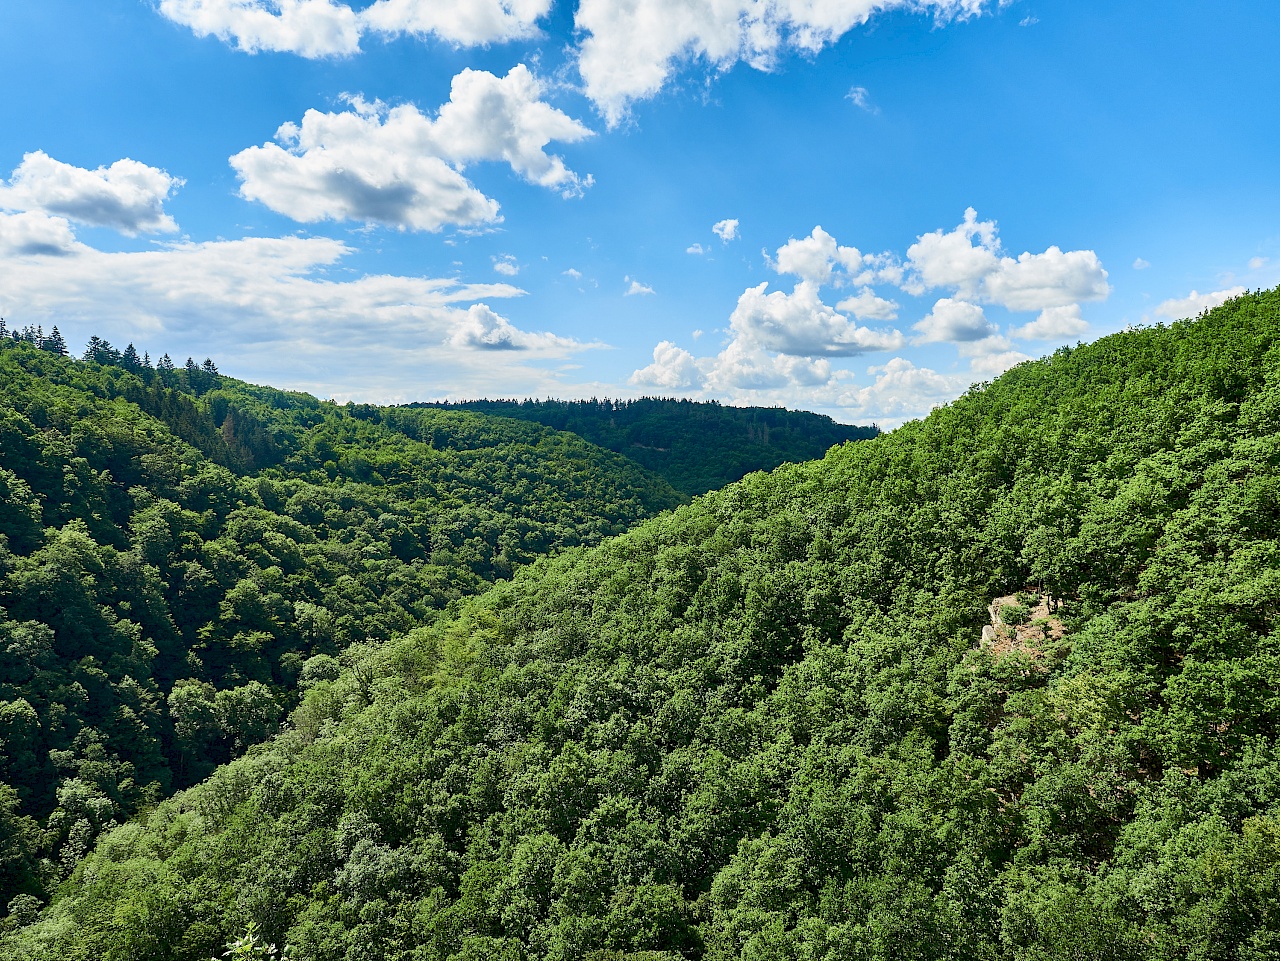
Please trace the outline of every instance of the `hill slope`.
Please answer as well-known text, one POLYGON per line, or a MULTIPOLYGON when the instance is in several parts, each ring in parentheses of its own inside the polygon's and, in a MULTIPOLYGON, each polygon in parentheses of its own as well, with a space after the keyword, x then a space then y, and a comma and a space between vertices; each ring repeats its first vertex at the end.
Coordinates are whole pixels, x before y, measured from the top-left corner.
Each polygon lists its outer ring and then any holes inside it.
POLYGON ((759 407, 741 408, 686 400, 647 398, 631 401, 594 400, 586 401, 473 401, 418 406, 471 411, 531 421, 578 434, 594 444, 619 452, 667 479, 675 488, 694 496, 738 480, 754 470, 771 470, 786 462, 801 462, 821 457, 830 447, 844 442, 876 437, 879 429, 839 424, 828 417, 808 412, 759 407))
POLYGON ((337 672, 335 656, 354 642, 384 640, 432 620, 452 601, 477 592, 542 553, 601 539, 683 500, 669 485, 618 455, 539 426, 463 413, 342 407, 221 377, 209 370, 156 371, 97 349, 114 363, 79 362, 0 337, 0 809, 40 819, 7 867, 0 853, 0 906, 19 889, 39 890, 30 862, 44 856, 46 885, 85 853, 99 829, 198 779, 274 729, 283 711, 295 705, 297 680, 337 672))
POLYGON ((341 677, 312 684, 288 732, 102 841, 43 919, 0 947, 7 958, 206 960, 252 920, 299 959, 588 959, 592 961, 937 959, 1266 959, 1280 947, 1280 655, 1275 632, 1280 570, 1280 291, 1236 299, 1199 320, 1122 334, 1027 365, 894 433, 834 450, 823 461, 756 475, 606 542, 539 562, 434 626, 351 656, 341 677))

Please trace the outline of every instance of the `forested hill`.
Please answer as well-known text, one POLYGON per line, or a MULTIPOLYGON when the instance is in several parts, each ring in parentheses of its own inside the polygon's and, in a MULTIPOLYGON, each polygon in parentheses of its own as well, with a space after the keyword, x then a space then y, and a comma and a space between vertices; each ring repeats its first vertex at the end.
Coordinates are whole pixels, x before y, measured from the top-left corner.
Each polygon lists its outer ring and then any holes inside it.
POLYGON ((835 449, 822 461, 755 475, 597 546, 543 559, 433 626, 352 654, 336 679, 312 678, 289 731, 102 841, 43 916, 0 946, 6 959, 208 959, 251 924, 297 959, 707 961, 1067 961, 1071 959, 1263 961, 1280 950, 1280 639, 1280 291, 1241 296, 1198 320, 1126 332, 1025 365, 892 434, 835 449))
POLYGON ((556 400, 483 400, 426 405, 445 409, 466 410, 536 422, 579 435, 597 445, 619 452, 666 478, 676 488, 693 496, 735 482, 754 470, 771 470, 784 463, 817 459, 835 444, 876 437, 879 429, 840 424, 823 415, 779 408, 739 407, 680 399, 645 398, 631 401, 611 400, 560 401, 556 400))
POLYGON ((0 337, 0 820, 0 908, 19 891, 44 896, 90 847, 97 832, 193 782, 275 730, 280 717, 297 703, 297 687, 336 674, 340 654, 352 643, 379 642, 431 621, 446 607, 548 551, 599 541, 686 499, 662 480, 619 455, 543 427, 468 413, 336 405, 219 376, 212 364, 176 369, 94 340, 86 362, 62 357, 60 339, 0 337))

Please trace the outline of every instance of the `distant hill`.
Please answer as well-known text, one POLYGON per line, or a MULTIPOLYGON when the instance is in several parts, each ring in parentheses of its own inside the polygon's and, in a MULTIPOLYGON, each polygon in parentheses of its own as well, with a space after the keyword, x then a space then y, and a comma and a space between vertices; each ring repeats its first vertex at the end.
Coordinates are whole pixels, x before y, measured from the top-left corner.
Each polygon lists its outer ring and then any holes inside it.
POLYGON ((738 480, 754 470, 772 470, 783 463, 808 461, 823 456, 830 447, 847 441, 871 439, 879 434, 878 428, 839 424, 825 415, 779 408, 739 407, 680 399, 645 398, 637 400, 594 400, 574 401, 544 400, 485 400, 415 405, 476 412, 531 421, 576 434, 596 445, 621 453, 667 479, 677 489, 694 496, 738 480))
POLYGON ((88 848, 97 832, 191 783, 275 730, 281 717, 297 703, 298 685, 334 672, 351 644, 381 642, 434 620, 453 602, 482 590, 538 556, 612 535, 688 499, 630 459, 544 426, 464 412, 340 405, 222 377, 211 364, 174 368, 94 339, 85 361, 65 357, 59 337, 0 335, 0 909, 20 890, 48 890, 88 848), (5 818, 20 826, 6 842, 5 818))
MULTIPOLYGON (((0 941, 0 956, 18 961, 102 958, 207 961, 250 927, 300 961, 1178 961, 1264 961, 1280 946, 1280 290, 1242 296, 1195 320, 1130 331, 1022 364, 931 415, 871 441, 834 448, 824 460, 755 474, 605 541, 540 560, 431 625, 377 647, 353 649, 341 672, 313 676, 286 732, 102 840, 39 916, 39 901, 16 902, 21 931, 0 941)), ((10 853, 19 829, 0 818, 10 853)))

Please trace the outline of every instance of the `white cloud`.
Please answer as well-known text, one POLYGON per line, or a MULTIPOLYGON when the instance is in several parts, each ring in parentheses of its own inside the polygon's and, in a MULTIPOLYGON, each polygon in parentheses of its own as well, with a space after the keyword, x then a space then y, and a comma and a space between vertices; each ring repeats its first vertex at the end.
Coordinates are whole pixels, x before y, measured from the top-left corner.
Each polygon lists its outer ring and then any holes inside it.
POLYGON ((576 346, 573 341, 545 333, 531 333, 519 330, 505 318, 497 314, 485 304, 473 304, 467 310, 464 316, 457 318, 455 329, 448 341, 452 346, 484 350, 536 350, 540 348, 555 347, 570 349, 576 346))
POLYGON ((1138 256, 1133 262, 1132 267, 1135 270, 1145 270, 1151 266, 1150 262, 1138 256))
POLYGON ((249 148, 233 156, 230 161, 242 180, 241 195, 304 223, 330 219, 382 224, 406 229, 436 231, 449 224, 464 226, 491 223, 499 219, 497 202, 483 195, 459 171, 475 161, 504 160, 528 180, 573 196, 592 182, 569 171, 560 157, 547 155, 543 149, 552 139, 571 143, 592 135, 587 128, 539 99, 543 87, 524 65, 517 65, 503 78, 468 68, 453 78, 451 97, 432 121, 411 104, 389 108, 353 97, 350 110, 334 113, 307 110, 301 126, 286 122, 277 133, 277 142, 249 148))
POLYGON ((851 272, 857 271, 862 263, 862 255, 856 248, 839 246, 833 237, 820 226, 816 226, 808 237, 797 239, 793 238, 777 250, 773 266, 780 273, 795 275, 811 283, 822 285, 830 280, 835 266, 839 265, 851 272))
POLYGON ((172 21, 190 28, 198 37, 215 36, 247 52, 291 52, 310 59, 357 54, 363 33, 373 32, 392 36, 403 34, 420 36, 433 35, 449 43, 471 46, 531 37, 537 32, 536 23, 549 9, 551 0, 378 0, 359 13, 348 4, 330 0, 160 0, 159 11, 172 21))
POLYGON ((653 288, 629 277, 624 277, 624 283, 630 283, 625 291, 623 296, 636 296, 653 295, 655 292, 653 288))
POLYGON ((0 214, 0 254, 13 257, 32 256, 62 256, 76 252, 80 247, 66 218, 54 217, 37 211, 12 214, 0 214))
POLYGON ((735 219, 725 219, 719 221, 712 226, 713 233, 720 238, 722 242, 727 243, 736 239, 739 235, 739 220, 735 219))
POLYGON ((485 71, 465 69, 452 79, 450 101, 442 106, 428 138, 442 157, 459 164, 489 160, 503 160, 530 182, 558 190, 566 196, 580 195, 592 182, 591 176, 581 177, 567 168, 560 157, 547 154, 544 148, 551 142, 576 143, 595 135, 589 128, 543 101, 544 86, 524 64, 517 64, 503 79, 485 71))
POLYGON ((1011 331, 1016 338, 1047 341, 1063 340, 1084 335, 1089 330, 1089 324, 1082 318, 1080 306, 1074 304, 1069 306, 1045 308, 1035 320, 1011 331))
MULTIPOLYGON (((33 323, 57 323, 70 340, 97 335, 178 356, 213 356, 238 375, 329 395, 393 401, 513 391, 550 395, 564 392, 547 361, 561 361, 592 346, 547 333, 524 331, 493 311, 487 302, 520 296, 524 291, 508 284, 465 284, 451 279, 371 274, 350 280, 332 280, 328 273, 355 251, 331 238, 282 237, 176 244, 139 252, 107 253, 78 243, 61 257, 29 252, 0 258, 0 283, 8 315, 33 323)), ((9 237, 8 218, 0 218, 0 238, 9 237)))
POLYGON ((500 257, 492 257, 493 268, 496 272, 505 276, 513 277, 518 275, 520 271, 520 266, 513 255, 509 254, 505 254, 500 257))
POLYGON ((706 384, 711 390, 728 391, 744 390, 753 391, 793 387, 811 387, 828 383, 832 376, 832 368, 827 360, 796 356, 769 354, 758 346, 742 339, 736 339, 706 365, 706 384))
POLYGON ((1255 256, 1248 261, 1248 269, 1252 271, 1261 269, 1263 267, 1269 262, 1268 258, 1260 256, 1255 256))
POLYGON ((159 11, 170 20, 188 27, 199 37, 215 36, 227 43, 234 41, 239 49, 252 53, 263 51, 290 52, 310 58, 347 55, 357 52, 361 33, 358 14, 348 5, 327 0, 160 0, 159 11))
POLYGON ((902 335, 897 331, 877 331, 856 325, 821 301, 817 286, 809 281, 800 281, 790 295, 783 291, 767 292, 767 282, 744 291, 731 317, 730 328, 736 340, 770 351, 797 357, 852 356, 868 352, 895 349, 903 345, 902 335))
POLYGON ((999 269, 984 279, 980 295, 986 301, 1004 306, 1012 310, 1040 310, 1053 307, 1063 307, 1081 301, 1103 300, 1111 293, 1106 273, 1094 251, 1080 250, 1063 252, 1056 246, 1051 246, 1042 254, 1021 253, 1016 261, 1008 257, 1001 258, 999 269))
POLYGON ((1015 350, 1000 350, 981 354, 972 358, 970 362, 970 374, 985 380, 991 380, 1018 364, 1032 359, 1029 355, 1015 350))
POLYGON ((998 269, 999 261, 996 252, 999 246, 997 230, 994 221, 980 222, 974 208, 968 208, 960 225, 950 232, 939 230, 921 236, 908 250, 908 263, 913 272, 914 294, 938 287, 955 287, 967 296, 972 296, 983 279, 998 269))
POLYGON ((1053 245, 1040 254, 1024 252, 1016 258, 1002 255, 995 221, 978 221, 976 211, 969 207, 962 223, 949 233, 939 230, 922 236, 908 250, 909 273, 902 286, 915 295, 937 287, 952 288, 962 300, 996 304, 1014 310, 1041 310, 1051 307, 1062 307, 1084 300, 1104 300, 1110 293, 1107 274, 1093 250, 1064 251, 1053 245))
POLYGON ((879 297, 868 287, 863 287, 858 294, 838 302, 835 309, 850 313, 861 320, 891 321, 898 318, 899 305, 895 302, 879 297))
POLYGON ((686 248, 686 253, 693 255, 705 255, 708 251, 699 243, 695 243, 686 248))
POLYGON ((0 208, 21 211, 37 211, 66 218, 88 225, 109 227, 128 235, 174 231, 178 226, 163 208, 164 201, 184 182, 164 171, 130 159, 120 159, 110 166, 89 170, 55 160, 42 151, 25 154, 8 183, 0 187, 0 208))
POLYGON ((850 88, 845 97, 861 109, 869 113, 878 114, 880 109, 871 102, 869 92, 866 87, 860 86, 855 86, 850 88))
POLYGON ((575 268, 570 267, 561 273, 575 280, 580 280, 583 276, 581 272, 575 268))
POLYGON ((876 378, 871 385, 857 389, 849 396, 841 398, 843 406, 882 422, 897 423, 926 414, 929 410, 954 398, 964 387, 957 378, 940 374, 931 369, 918 367, 905 357, 894 357, 884 365, 868 368, 868 372, 876 378))
POLYGON ((1032 26, 1040 22, 1038 17, 1029 15, 1025 17, 1019 22, 1019 26, 1024 28, 1032 26))
POLYGON ((1173 319, 1178 319, 1194 317, 1205 311, 1219 306, 1229 300, 1247 293, 1244 286, 1236 286, 1231 288, 1203 294, 1194 290, 1185 298, 1165 300, 1153 310, 1156 314, 1173 319))
POLYGON ((612 126, 625 118, 630 102, 656 95, 680 62, 700 61, 722 72, 741 60, 758 69, 770 69, 782 52, 792 50, 815 53, 880 12, 902 9, 932 13, 939 22, 976 16, 984 9, 985 0, 580 0, 574 22, 585 35, 579 50, 579 69, 587 92, 612 126))
POLYGON ((936 302, 931 313, 912 326, 919 334, 917 343, 931 343, 944 342, 959 343, 983 340, 997 334, 997 328, 986 317, 981 307, 964 301, 942 298, 936 302))
POLYGON ((477 45, 526 38, 537 33, 536 22, 548 13, 552 0, 395 0, 378 0, 360 15, 363 28, 393 35, 403 33, 421 36, 433 35, 450 42, 463 45, 477 45))
POLYGON ((688 390, 700 388, 703 383, 703 376, 694 357, 688 352, 669 341, 661 341, 653 350, 653 363, 634 372, 628 380, 632 386, 659 388, 669 390, 688 390))

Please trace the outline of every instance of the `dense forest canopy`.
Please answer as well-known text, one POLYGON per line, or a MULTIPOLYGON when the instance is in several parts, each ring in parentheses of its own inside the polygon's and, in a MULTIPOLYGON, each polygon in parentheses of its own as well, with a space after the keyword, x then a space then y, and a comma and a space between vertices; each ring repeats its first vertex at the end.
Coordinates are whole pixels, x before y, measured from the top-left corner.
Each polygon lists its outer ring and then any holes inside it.
POLYGON ((207 959, 252 922, 300 961, 544 961, 843 961, 1116 959, 1262 961, 1280 952, 1280 647, 1275 633, 1280 572, 1280 290, 1243 296, 1196 320, 1126 332, 1019 367, 920 421, 810 463, 755 475, 600 544, 539 561, 438 621, 383 644, 348 649, 340 674, 312 677, 287 731, 100 841, 47 910, 22 902, 24 927, 0 946, 7 959, 207 959))
POLYGON ((530 421, 577 434, 592 443, 623 454, 666 478, 674 487, 692 496, 725 486, 756 470, 770 470, 786 462, 799 462, 820 458, 832 445, 878 436, 878 428, 842 425, 823 415, 780 408, 738 407, 673 398, 644 398, 636 400, 484 400, 410 406, 432 406, 444 409, 467 410, 530 421))
POLYGON ((18 893, 44 896, 90 847, 99 832, 210 772, 272 732, 307 684, 337 675, 339 654, 353 643, 381 642, 431 621, 452 603, 547 552, 600 539, 686 499, 662 480, 625 458, 541 426, 465 413, 323 403, 307 395, 256 387, 219 375, 212 361, 178 367, 93 339, 83 361, 70 360, 56 327, 51 335, 30 328, 0 342, 0 909, 18 893))

